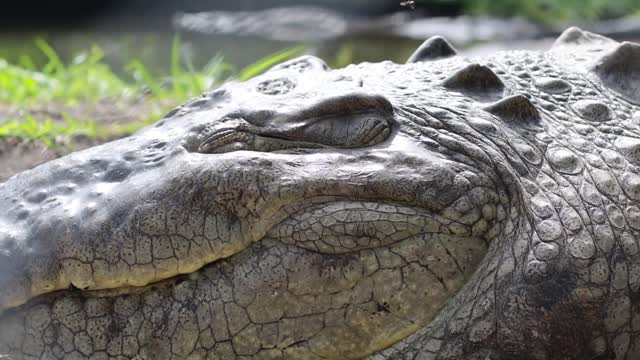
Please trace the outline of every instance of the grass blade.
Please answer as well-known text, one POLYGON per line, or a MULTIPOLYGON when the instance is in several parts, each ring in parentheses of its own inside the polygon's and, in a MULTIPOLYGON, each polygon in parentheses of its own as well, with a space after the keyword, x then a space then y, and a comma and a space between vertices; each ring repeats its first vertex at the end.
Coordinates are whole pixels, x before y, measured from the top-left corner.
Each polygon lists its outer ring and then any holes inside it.
POLYGON ((65 71, 65 67, 63 63, 59 57, 56 51, 42 38, 38 37, 35 41, 36 46, 44 53, 48 60, 48 63, 45 67, 43 71, 46 74, 58 73, 62 73, 65 71))
POLYGON ((261 74, 273 66, 283 61, 302 55, 305 51, 305 47, 301 46, 298 46, 281 51, 263 58, 241 70, 238 76, 238 80, 244 81, 261 74))

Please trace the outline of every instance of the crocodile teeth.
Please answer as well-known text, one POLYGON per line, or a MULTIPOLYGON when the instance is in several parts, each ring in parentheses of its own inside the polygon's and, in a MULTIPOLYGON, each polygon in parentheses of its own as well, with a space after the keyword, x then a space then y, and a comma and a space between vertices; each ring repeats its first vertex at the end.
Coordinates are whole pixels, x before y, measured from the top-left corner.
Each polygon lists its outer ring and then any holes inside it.
POLYGON ((539 113, 535 106, 531 102, 528 98, 522 95, 515 95, 500 100, 484 108, 484 110, 506 121, 513 122, 522 122, 537 121, 540 117, 539 113))
POLYGON ((459 70, 444 80, 442 85, 447 88, 461 91, 480 92, 484 93, 489 92, 498 92, 503 90, 504 85, 500 79, 489 67, 475 63, 476 64, 470 64, 459 70))
POLYGON ((628 100, 640 105, 640 44, 628 42, 623 42, 610 50, 599 59, 592 68, 592 71, 601 79, 604 84, 624 97, 628 100))
POLYGON ((433 36, 420 45, 408 59, 406 63, 411 63, 422 62, 454 56, 457 54, 457 50, 444 38, 440 36, 433 36))

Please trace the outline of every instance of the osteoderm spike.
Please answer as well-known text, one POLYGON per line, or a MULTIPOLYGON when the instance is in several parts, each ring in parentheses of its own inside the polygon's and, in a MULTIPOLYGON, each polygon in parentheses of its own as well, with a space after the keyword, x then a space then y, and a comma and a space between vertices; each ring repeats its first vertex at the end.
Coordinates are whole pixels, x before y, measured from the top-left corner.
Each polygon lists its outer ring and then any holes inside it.
POLYGON ((439 59, 454 56, 457 54, 457 50, 444 38, 440 36, 433 36, 420 45, 408 59, 406 63, 412 63, 421 62, 439 59))
POLYGON ((552 47, 553 48, 560 48, 570 46, 595 47, 600 47, 610 45, 615 43, 615 41, 604 36, 589 32, 576 27, 569 27, 556 39, 552 47))
POLYGON ((541 117, 538 111, 528 98, 522 95, 513 95, 500 100, 484 108, 484 110, 500 118, 505 121, 512 122, 527 122, 536 121, 541 117))
POLYGON ((640 104, 640 44, 628 42, 623 42, 614 47, 595 62, 591 69, 602 81, 608 87, 619 94, 626 99, 636 104, 640 104))
POLYGON ((500 79, 489 67, 478 64, 469 64, 444 80, 442 85, 447 88, 460 91, 477 92, 487 93, 488 92, 498 92, 504 90, 504 85, 500 79))

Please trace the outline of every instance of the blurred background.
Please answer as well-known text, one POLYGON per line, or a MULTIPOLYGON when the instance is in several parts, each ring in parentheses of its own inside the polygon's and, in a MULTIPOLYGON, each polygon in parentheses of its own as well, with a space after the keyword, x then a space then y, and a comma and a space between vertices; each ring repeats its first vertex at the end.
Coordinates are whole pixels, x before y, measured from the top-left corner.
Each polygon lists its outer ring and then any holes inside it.
POLYGON ((0 13, 0 55, 14 63, 27 54, 38 65, 47 60, 32 39, 42 37, 66 61, 95 44, 105 51, 105 61, 119 70, 133 59, 139 60, 152 69, 163 70, 170 62, 171 41, 177 34, 181 35, 181 54, 196 67, 204 66, 213 56, 222 55, 231 65, 242 66, 287 47, 303 44, 312 52, 330 61, 340 56, 343 61, 375 61, 384 60, 403 61, 422 40, 436 34, 444 35, 459 48, 480 52, 513 47, 542 47, 546 45, 541 39, 553 37, 568 25, 575 25, 622 39, 638 39, 640 35, 640 0, 417 0, 413 1, 391 0, 122 0, 57 2, 38 0, 10 1, 0 13))
POLYGON ((245 80, 260 73, 276 63, 305 53, 317 55, 333 67, 342 67, 354 62, 389 60, 402 63, 424 39, 437 34, 447 38, 466 55, 480 55, 503 49, 546 49, 564 28, 573 24, 619 40, 640 41, 640 0, 220 0, 138 0, 72 1, 11 0, 3 2, 0 14, 0 181, 15 172, 70 151, 126 135, 160 118, 171 108, 229 79, 245 80))

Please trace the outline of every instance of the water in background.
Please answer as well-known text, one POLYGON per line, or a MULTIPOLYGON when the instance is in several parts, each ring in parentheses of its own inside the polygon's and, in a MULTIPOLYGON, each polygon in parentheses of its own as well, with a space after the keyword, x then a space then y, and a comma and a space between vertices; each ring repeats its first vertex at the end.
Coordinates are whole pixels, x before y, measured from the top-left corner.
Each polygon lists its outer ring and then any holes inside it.
MULTIPOLYGON (((501 19, 461 17, 455 18, 436 17, 427 19, 407 11, 373 17, 358 17, 320 9, 296 7, 285 9, 236 13, 232 12, 216 12, 193 18, 189 14, 160 18, 153 24, 140 25, 129 21, 115 22, 69 30, 3 32, 0 36, 0 56, 18 64, 23 57, 28 57, 39 67, 46 62, 46 58, 33 39, 41 36, 54 48, 65 62, 71 61, 75 55, 95 45, 105 51, 105 60, 117 72, 121 72, 131 60, 139 60, 155 74, 169 74, 172 42, 179 35, 183 61, 197 69, 202 67, 216 55, 222 55, 226 61, 239 68, 288 47, 304 45, 309 53, 319 56, 333 66, 342 66, 354 62, 391 60, 402 64, 424 39, 436 34, 443 35, 465 54, 474 55, 515 48, 546 49, 560 30, 550 31, 518 19, 501 19)), ((612 31, 619 40, 640 40, 632 31, 627 33, 612 31)), ((625 24, 613 24, 608 27, 614 29, 625 24)))
POLYGON ((0 56, 14 63, 18 63, 21 56, 28 56, 38 65, 46 64, 46 57, 35 44, 34 38, 42 37, 54 48, 65 62, 71 61, 73 56, 88 49, 93 45, 99 46, 105 53, 105 60, 116 72, 122 69, 126 64, 135 59, 142 61, 148 68, 159 73, 169 72, 172 43, 175 36, 180 36, 182 58, 197 68, 202 67, 216 55, 222 55, 226 61, 240 68, 268 55, 286 48, 303 44, 310 53, 319 56, 331 64, 336 61, 349 62, 376 61, 387 60, 403 62, 422 41, 390 35, 351 35, 324 41, 309 41, 301 42, 272 40, 251 36, 216 35, 169 31, 123 31, 99 31, 75 32, 58 31, 45 33, 40 32, 36 33, 22 32, 0 36, 0 56))

